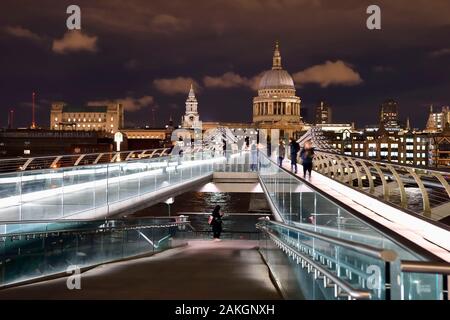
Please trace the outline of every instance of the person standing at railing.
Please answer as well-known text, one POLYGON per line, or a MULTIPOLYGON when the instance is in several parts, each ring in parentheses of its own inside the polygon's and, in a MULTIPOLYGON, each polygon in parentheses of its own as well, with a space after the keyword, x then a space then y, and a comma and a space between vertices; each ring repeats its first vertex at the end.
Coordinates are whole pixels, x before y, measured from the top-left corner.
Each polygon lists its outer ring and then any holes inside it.
POLYGON ((298 143, 296 142, 294 138, 290 138, 290 142, 289 147, 290 145, 291 166, 291 171, 294 171, 295 175, 297 172, 297 155, 299 151, 300 148, 298 143))
POLYGON ((306 174, 308 171, 309 175, 309 179, 311 179, 311 174, 313 165, 314 149, 312 145, 311 141, 306 141, 300 153, 300 158, 302 159, 303 173, 303 178, 306 178, 306 174))
POLYGON ((286 148, 283 140, 281 138, 280 140, 278 150, 278 164, 281 168, 285 156, 286 148))
POLYGON ((212 228, 213 234, 213 240, 216 241, 221 241, 220 237, 222 230, 222 218, 223 214, 220 210, 221 207, 218 205, 216 205, 209 219, 209 222, 212 228))

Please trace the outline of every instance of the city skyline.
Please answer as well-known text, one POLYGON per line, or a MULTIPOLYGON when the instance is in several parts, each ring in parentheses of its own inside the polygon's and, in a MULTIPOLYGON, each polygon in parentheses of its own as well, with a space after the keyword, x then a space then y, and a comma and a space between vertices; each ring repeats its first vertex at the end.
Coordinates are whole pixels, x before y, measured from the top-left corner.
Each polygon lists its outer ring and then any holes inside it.
POLYGON ((333 108, 333 119, 337 122, 356 122, 358 127, 378 123, 380 105, 390 97, 398 102, 400 119, 404 122, 409 115, 412 127, 425 128, 430 103, 438 108, 448 104, 450 60, 450 49, 443 40, 450 30, 449 3, 442 1, 433 2, 415 1, 405 10, 405 1, 378 3, 382 11, 382 30, 370 31, 365 26, 367 1, 346 1, 338 6, 330 1, 282 1, 275 4, 269 1, 234 1, 206 4, 198 2, 148 3, 136 0, 124 4, 114 1, 99 5, 79 0, 82 17, 82 32, 68 32, 65 26, 67 2, 43 1, 38 13, 33 9, 30 1, 7 6, 1 14, 0 41, 4 58, 0 65, 2 71, 1 82, 5 93, 2 105, 3 119, 1 126, 7 126, 7 111, 14 109, 14 126, 31 125, 31 93, 37 92, 36 120, 39 125, 47 126, 51 102, 62 100, 71 105, 79 105, 117 101, 125 103, 127 125, 143 125, 152 123, 152 108, 157 110, 157 125, 162 126, 170 117, 178 121, 184 112, 184 103, 191 82, 195 84, 202 121, 252 121, 252 97, 256 94, 255 84, 263 71, 270 69, 274 41, 279 39, 283 60, 283 66, 294 78, 298 95, 302 101, 302 116, 308 109, 307 120, 312 122, 315 105, 324 100, 333 108), (320 22, 311 17, 320 13, 320 22))

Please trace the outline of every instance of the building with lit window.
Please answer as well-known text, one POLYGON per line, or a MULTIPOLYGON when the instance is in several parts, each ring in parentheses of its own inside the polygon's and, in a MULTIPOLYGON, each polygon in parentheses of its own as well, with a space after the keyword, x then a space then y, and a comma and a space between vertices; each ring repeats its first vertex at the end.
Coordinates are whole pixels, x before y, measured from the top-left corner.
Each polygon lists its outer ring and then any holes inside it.
POLYGON ((90 131, 58 131, 45 129, 4 129, 0 131, 0 157, 6 158, 17 157, 29 157, 44 156, 58 154, 77 154, 90 153, 109 152, 113 151, 113 146, 114 142, 111 135, 102 132, 90 131))
POLYGON ((372 130, 356 130, 351 128, 347 128, 337 131, 324 131, 323 133, 327 140, 331 142, 331 146, 341 153, 350 156, 360 157, 379 161, 383 161, 402 164, 408 164, 418 166, 427 166, 429 163, 429 138, 428 134, 406 130, 395 132, 386 130, 383 127, 376 131, 372 130))
POLYGON ((430 110, 428 120, 426 125, 425 132, 433 133, 443 131, 444 127, 445 127, 446 123, 450 123, 450 107, 446 106, 442 107, 441 111, 437 112, 433 111, 433 106, 430 106, 430 110))
POLYGON ((450 168, 450 124, 448 121, 441 132, 430 134, 430 167, 441 167, 450 168))
POLYGON ((52 104, 50 115, 50 129, 55 130, 89 131, 102 131, 114 134, 116 132, 124 127, 124 112, 122 104, 112 104, 104 106, 91 106, 81 107, 68 105, 62 102, 52 104))
POLYGON ((400 127, 398 119, 398 106, 397 102, 391 99, 388 99, 390 100, 386 100, 384 103, 383 102, 380 108, 380 126, 383 125, 386 130, 391 131, 399 131, 400 127))
POLYGON ((322 124, 328 124, 332 123, 332 111, 330 106, 326 103, 322 101, 315 107, 315 116, 314 123, 315 125, 322 124))
POLYGON ((163 128, 152 128, 148 127, 142 128, 127 128, 119 131, 124 135, 123 150, 141 150, 157 148, 170 147, 172 144, 172 132, 175 130, 172 119, 171 117, 169 121, 163 128))

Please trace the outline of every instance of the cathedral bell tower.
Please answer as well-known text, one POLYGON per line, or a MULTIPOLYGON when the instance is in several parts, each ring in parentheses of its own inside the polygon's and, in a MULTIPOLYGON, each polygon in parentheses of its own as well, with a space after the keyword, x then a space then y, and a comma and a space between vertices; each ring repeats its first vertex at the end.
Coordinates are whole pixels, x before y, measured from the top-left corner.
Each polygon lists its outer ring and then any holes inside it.
POLYGON ((198 102, 195 96, 195 91, 194 93, 193 85, 191 84, 189 93, 185 104, 186 106, 185 114, 183 115, 181 123, 182 128, 191 129, 198 128, 202 125, 199 119, 198 108, 198 102))

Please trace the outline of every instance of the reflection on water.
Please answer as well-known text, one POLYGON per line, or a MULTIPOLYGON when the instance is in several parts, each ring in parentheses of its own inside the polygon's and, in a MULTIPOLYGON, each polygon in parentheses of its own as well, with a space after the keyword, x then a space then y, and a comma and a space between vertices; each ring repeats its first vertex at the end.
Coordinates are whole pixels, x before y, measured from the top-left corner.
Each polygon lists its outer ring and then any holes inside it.
MULTIPOLYGON (((170 207, 170 215, 177 215, 183 214, 188 215, 192 225, 197 230, 210 230, 208 223, 208 216, 212 211, 216 205, 220 205, 222 211, 225 215, 223 222, 223 227, 224 231, 244 232, 256 231, 255 226, 259 217, 272 214, 271 213, 263 193, 211 193, 193 192, 187 192, 174 198, 174 202, 170 207), (233 215, 238 213, 240 215, 233 215)), ((148 216, 165 216, 169 215, 169 208, 167 204, 163 203, 146 208, 137 212, 132 215, 141 217, 148 216)))
MULTIPOLYGON (((405 186, 405 190, 407 198, 407 208, 414 212, 418 212, 419 213, 423 211, 423 201, 422 194, 419 187, 415 187, 409 186, 405 186)), ((429 198, 430 204, 432 208, 440 205, 448 201, 448 197, 445 192, 445 190, 439 190, 435 188, 425 188, 429 198)), ((401 200, 400 193, 398 188, 390 188, 390 201, 398 205, 401 205, 401 200)))

